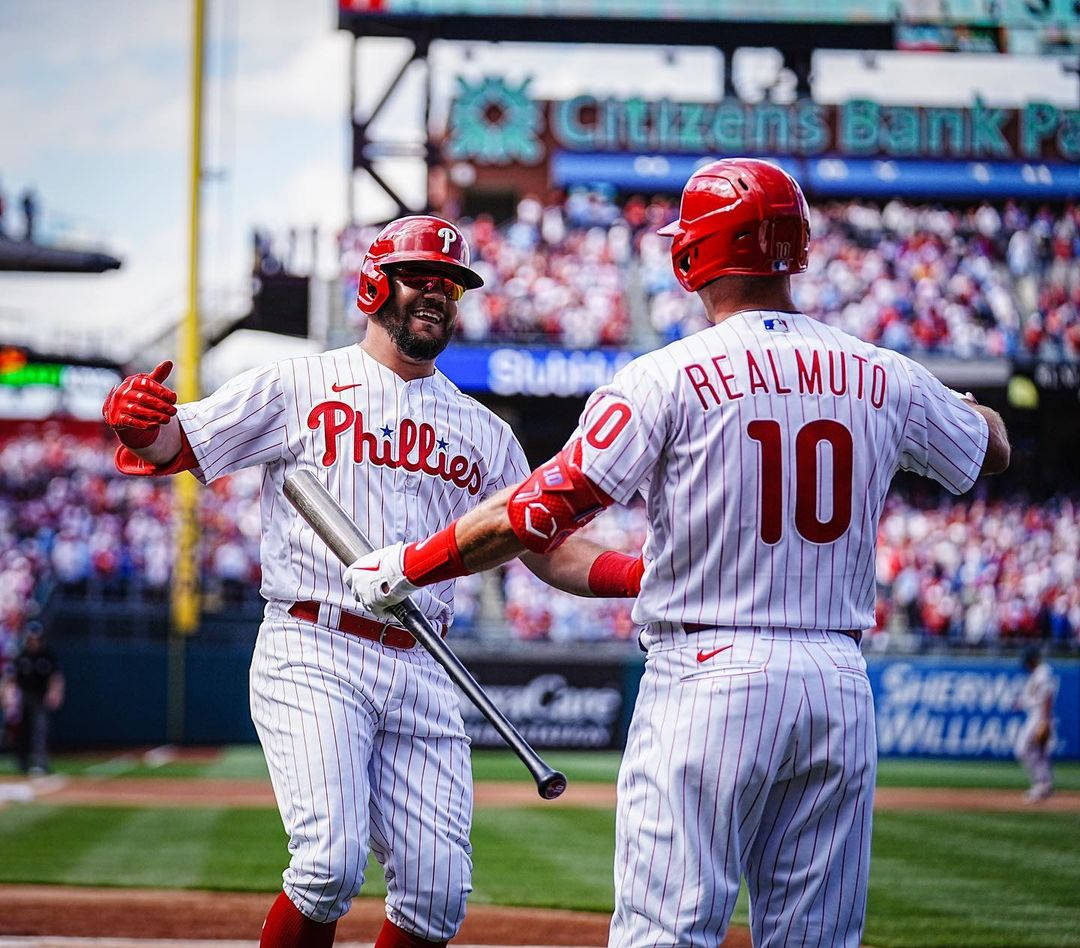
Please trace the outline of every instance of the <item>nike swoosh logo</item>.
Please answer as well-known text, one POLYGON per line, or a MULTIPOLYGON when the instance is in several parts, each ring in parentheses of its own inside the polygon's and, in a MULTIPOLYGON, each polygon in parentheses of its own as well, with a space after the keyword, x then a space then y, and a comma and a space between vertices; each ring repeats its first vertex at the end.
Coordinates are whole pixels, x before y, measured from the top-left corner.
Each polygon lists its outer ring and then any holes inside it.
POLYGON ((361 387, 363 383, 355 383, 343 385, 339 385, 338 383, 331 384, 331 390, 336 393, 339 393, 355 387, 361 387))
POLYGON ((702 663, 710 659, 721 652, 731 648, 731 644, 707 652, 700 650, 697 652, 697 662, 702 663))
POLYGON ((430 536, 424 538, 423 540, 416 543, 414 547, 414 551, 418 551, 425 547, 430 541, 433 538, 429 535, 430 536))
POLYGON ((355 569, 365 571, 376 571, 381 567, 381 562, 373 566, 356 566, 355 569))

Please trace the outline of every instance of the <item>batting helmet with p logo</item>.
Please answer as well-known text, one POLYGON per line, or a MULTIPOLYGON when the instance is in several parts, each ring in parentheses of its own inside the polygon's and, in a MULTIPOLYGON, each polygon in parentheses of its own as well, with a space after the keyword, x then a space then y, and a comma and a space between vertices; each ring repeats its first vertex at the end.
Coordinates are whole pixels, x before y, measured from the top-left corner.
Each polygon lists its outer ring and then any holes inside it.
POLYGON ((474 289, 483 285, 483 280, 470 266, 470 249, 463 235, 452 223, 433 216, 419 215, 400 218, 385 226, 372 243, 362 262, 358 283, 357 306, 366 316, 375 313, 391 295, 388 268, 408 264, 423 264, 424 270, 446 275, 467 289, 474 289))

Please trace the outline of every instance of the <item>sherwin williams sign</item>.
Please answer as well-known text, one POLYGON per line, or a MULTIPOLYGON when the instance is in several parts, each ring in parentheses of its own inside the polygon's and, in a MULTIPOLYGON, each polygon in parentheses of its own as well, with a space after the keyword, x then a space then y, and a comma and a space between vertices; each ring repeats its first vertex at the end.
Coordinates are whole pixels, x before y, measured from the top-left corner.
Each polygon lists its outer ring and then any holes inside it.
POLYGON ((884 105, 864 98, 830 106, 803 99, 788 105, 737 101, 689 102, 581 95, 565 101, 541 102, 529 97, 529 81, 510 85, 501 77, 487 77, 475 83, 459 78, 459 93, 451 112, 446 153, 452 158, 487 164, 534 164, 545 157, 545 144, 570 151, 687 154, 702 153, 908 157, 1003 160, 1080 160, 1080 111, 1034 101, 1019 109, 993 108, 977 98, 970 107, 957 108, 884 105))
MULTIPOLYGON (((1026 717, 1016 706, 1026 678, 1017 660, 940 660, 932 658, 870 660, 869 673, 875 699, 879 755, 884 756, 919 756, 1011 758, 1017 734, 1026 717)), ((1074 662, 1049 662, 1059 684, 1055 707, 1055 757, 1080 757, 1080 667, 1074 662)))

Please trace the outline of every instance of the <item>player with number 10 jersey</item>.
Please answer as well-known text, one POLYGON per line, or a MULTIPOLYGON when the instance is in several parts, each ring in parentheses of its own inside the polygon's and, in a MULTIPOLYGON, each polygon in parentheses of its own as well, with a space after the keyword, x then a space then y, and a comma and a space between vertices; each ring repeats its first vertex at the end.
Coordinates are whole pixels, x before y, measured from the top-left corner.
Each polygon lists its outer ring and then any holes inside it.
POLYGON ((650 528, 644 551, 646 568, 632 617, 646 627, 645 638, 664 637, 656 624, 672 622, 706 626, 865 629, 874 625, 875 577, 873 566, 878 522, 890 482, 899 468, 930 476, 957 493, 967 490, 978 475, 987 440, 986 421, 918 364, 797 313, 746 310, 692 336, 633 361, 591 397, 582 418, 582 471, 616 502, 628 503, 640 490, 647 499, 650 528))

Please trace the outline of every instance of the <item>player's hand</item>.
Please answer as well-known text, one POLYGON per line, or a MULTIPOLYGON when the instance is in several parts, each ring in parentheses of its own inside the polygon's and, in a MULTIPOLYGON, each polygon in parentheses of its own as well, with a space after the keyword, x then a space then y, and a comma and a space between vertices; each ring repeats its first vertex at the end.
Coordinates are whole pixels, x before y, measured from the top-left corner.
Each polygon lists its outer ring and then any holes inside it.
POLYGON ((1043 722, 1037 729, 1033 735, 1033 742, 1041 749, 1045 749, 1050 737, 1050 727, 1049 722, 1043 722))
POLYGON ((167 423, 176 413, 176 393, 163 384, 172 370, 173 364, 167 360, 158 365, 151 373, 141 373, 127 377, 106 396, 102 411, 105 424, 115 431, 120 441, 129 448, 141 448, 149 446, 156 440, 161 426, 167 423))
POLYGON ((345 582, 357 600, 367 611, 381 619, 390 618, 388 609, 419 589, 406 579, 403 570, 403 555, 405 543, 399 542, 392 545, 365 555, 348 567, 345 573, 345 582))

